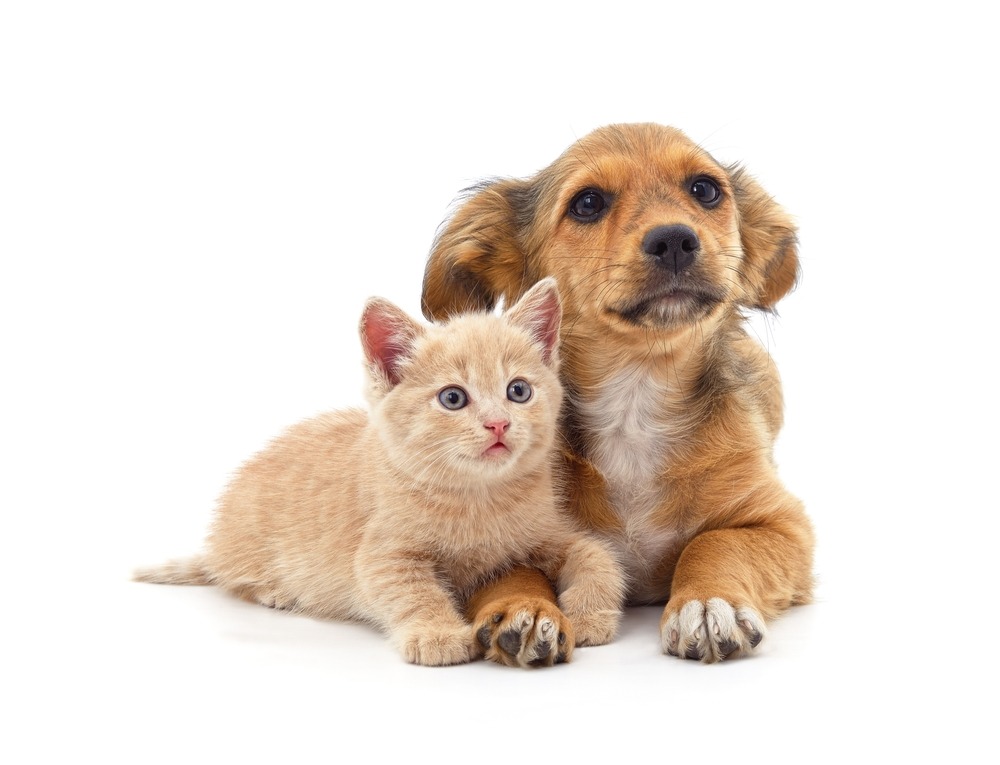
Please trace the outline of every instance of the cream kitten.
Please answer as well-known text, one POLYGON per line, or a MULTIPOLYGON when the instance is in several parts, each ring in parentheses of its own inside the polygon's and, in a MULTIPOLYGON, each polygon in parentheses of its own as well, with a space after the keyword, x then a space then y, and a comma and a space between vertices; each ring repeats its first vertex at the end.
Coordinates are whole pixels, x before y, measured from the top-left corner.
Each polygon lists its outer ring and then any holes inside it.
POLYGON ((625 584, 618 564, 603 544, 578 530, 557 504, 553 475, 554 445, 561 399, 557 351, 561 304, 554 279, 545 279, 526 293, 505 315, 467 314, 440 325, 422 326, 386 300, 369 299, 359 328, 371 378, 368 394, 370 414, 355 409, 329 413, 296 425, 242 467, 220 500, 203 555, 136 572, 137 580, 173 584, 214 584, 252 601, 319 617, 363 620, 383 629, 409 662, 436 666, 466 662, 482 655, 519 666, 551 664, 570 657, 574 645, 610 642, 620 619, 625 584), (547 615, 518 614, 504 635, 485 625, 478 631, 463 615, 469 595, 499 573, 521 563, 540 568, 556 586, 569 629, 547 615))

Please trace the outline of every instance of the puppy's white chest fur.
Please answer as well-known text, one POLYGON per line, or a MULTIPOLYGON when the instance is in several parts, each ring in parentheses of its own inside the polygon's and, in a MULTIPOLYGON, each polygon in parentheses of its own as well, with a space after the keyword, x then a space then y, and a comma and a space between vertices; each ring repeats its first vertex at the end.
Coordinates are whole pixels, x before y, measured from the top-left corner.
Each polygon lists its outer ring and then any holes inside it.
POLYGON ((603 473, 612 491, 630 500, 626 506, 616 504, 619 514, 630 513, 643 508, 635 505, 643 499, 654 501, 658 498, 659 476, 663 469, 665 455, 670 439, 669 429, 662 424, 665 390, 639 369, 627 369, 607 382, 596 397, 580 404, 579 410, 589 437, 590 458, 603 473))
POLYGON ((584 430, 588 433, 589 459, 602 473, 607 483, 612 507, 622 522, 622 531, 611 536, 639 593, 656 586, 645 578, 663 558, 665 552, 678 541, 677 531, 656 522, 655 511, 664 500, 665 486, 662 476, 666 465, 673 436, 666 410, 669 391, 639 366, 625 369, 605 383, 599 394, 590 400, 577 403, 584 430))

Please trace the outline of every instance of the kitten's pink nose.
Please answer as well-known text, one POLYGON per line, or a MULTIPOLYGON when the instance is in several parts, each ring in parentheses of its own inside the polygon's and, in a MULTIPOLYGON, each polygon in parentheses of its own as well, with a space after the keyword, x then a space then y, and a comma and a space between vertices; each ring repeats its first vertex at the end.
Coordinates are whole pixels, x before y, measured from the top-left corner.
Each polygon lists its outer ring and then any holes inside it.
POLYGON ((484 423, 484 427, 493 431, 496 436, 502 436, 509 427, 509 421, 505 420, 495 420, 484 423))

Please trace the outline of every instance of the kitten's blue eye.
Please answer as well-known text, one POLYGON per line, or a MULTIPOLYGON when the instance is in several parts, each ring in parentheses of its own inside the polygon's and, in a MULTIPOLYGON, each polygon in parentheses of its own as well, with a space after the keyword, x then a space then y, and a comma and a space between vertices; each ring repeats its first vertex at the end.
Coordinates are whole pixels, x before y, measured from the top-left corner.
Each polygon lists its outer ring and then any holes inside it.
POLYGON ((507 389, 507 395, 508 399, 516 403, 525 403, 532 397, 532 389, 528 382, 518 379, 511 382, 507 389))
POLYGON ((452 410, 457 410, 466 406, 468 402, 468 397, 465 391, 458 387, 453 386, 443 389, 438 395, 438 400, 445 409, 452 410))

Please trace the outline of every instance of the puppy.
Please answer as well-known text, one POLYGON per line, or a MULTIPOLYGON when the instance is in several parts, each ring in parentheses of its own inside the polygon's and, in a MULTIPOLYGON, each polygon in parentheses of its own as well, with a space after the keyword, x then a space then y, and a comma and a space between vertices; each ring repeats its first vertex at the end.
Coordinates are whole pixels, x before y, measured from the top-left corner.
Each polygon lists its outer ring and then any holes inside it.
MULTIPOLYGON (((781 485, 772 456, 772 445, 783 421, 780 379, 770 357, 743 329, 746 309, 769 310, 796 285, 798 270, 796 228, 787 214, 740 166, 723 166, 676 129, 652 124, 620 124, 601 128, 584 137, 533 178, 495 180, 474 188, 439 232, 426 266, 422 297, 424 315, 435 320, 466 309, 491 309, 502 300, 510 304, 541 277, 556 276, 564 301, 561 354, 568 401, 562 422, 564 484, 571 509, 583 523, 612 542, 629 573, 629 604, 666 603, 659 629, 665 653, 708 662, 750 653, 764 638, 766 622, 791 606, 811 600, 814 536, 802 504, 781 485)), ((540 574, 521 569, 476 595, 469 613, 498 651, 519 649, 509 634, 489 631, 492 624, 511 624, 511 615, 561 616, 540 574)))

